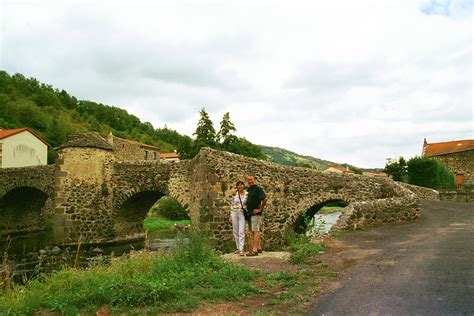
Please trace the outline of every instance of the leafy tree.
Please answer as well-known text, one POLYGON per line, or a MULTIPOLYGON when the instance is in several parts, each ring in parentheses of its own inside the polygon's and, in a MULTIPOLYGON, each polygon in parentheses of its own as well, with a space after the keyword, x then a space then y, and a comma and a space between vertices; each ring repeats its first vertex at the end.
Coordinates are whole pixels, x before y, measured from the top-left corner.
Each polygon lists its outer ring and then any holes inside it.
POLYGON ((236 129, 234 125, 230 120, 230 113, 228 112, 226 113, 225 113, 221 122, 220 123, 220 130, 218 134, 217 135, 217 139, 221 141, 221 144, 225 145, 225 144, 232 135, 232 132, 236 132, 236 129))
POLYGON ((179 141, 177 145, 177 150, 180 154, 182 159, 190 159, 194 157, 197 153, 199 149, 196 149, 196 147, 191 137, 184 135, 179 141))
POLYGON ((437 189, 449 189, 455 187, 454 175, 442 164, 437 160, 427 157, 414 157, 407 162, 407 167, 409 182, 411 184, 437 189))
POLYGON ((195 142, 198 149, 205 147, 217 148, 216 133, 212 122, 209 117, 208 113, 206 111, 203 107, 200 112, 200 119, 196 131, 192 134, 196 136, 195 142))
POLYGON ((232 135, 232 136, 228 138, 228 141, 226 145, 226 150, 230 152, 236 153, 244 156, 256 158, 261 160, 265 160, 266 158, 262 151, 260 147, 250 142, 246 139, 237 137, 232 135))
POLYGON ((393 178, 393 180, 398 181, 407 182, 407 165, 406 160, 402 157, 400 157, 398 161, 388 158, 385 167, 383 171, 393 178))

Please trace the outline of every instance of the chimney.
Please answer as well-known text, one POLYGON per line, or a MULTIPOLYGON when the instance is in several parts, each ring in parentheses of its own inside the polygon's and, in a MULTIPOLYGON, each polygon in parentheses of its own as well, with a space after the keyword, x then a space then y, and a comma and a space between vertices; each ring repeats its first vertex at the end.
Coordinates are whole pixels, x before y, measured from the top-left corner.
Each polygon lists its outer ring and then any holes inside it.
POLYGON ((424 157, 426 153, 426 148, 428 144, 426 138, 424 138, 423 146, 422 151, 422 157, 424 157))
POLYGON ((113 146, 113 136, 112 132, 110 132, 107 137, 108 142, 113 146))

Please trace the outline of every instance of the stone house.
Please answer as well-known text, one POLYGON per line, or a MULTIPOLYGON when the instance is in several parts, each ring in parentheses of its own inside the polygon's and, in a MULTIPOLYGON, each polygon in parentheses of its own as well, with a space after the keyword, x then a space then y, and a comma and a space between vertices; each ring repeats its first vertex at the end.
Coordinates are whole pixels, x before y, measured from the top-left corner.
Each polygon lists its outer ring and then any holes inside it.
POLYGON ((114 153, 116 160, 123 161, 142 161, 159 160, 160 156, 160 149, 157 147, 135 141, 125 139, 115 136, 110 132, 107 138, 108 142, 112 145, 114 153))
POLYGON ((474 140, 459 140, 446 142, 428 143, 425 137, 423 147, 422 156, 433 158, 444 164, 455 176, 456 185, 460 188, 465 187, 470 188, 474 188, 474 140))
POLYGON ((15 129, 7 129, 9 130, 0 129, 0 168, 25 167, 30 166, 47 165, 47 151, 51 146, 40 136, 32 130, 28 128, 19 128, 15 129))

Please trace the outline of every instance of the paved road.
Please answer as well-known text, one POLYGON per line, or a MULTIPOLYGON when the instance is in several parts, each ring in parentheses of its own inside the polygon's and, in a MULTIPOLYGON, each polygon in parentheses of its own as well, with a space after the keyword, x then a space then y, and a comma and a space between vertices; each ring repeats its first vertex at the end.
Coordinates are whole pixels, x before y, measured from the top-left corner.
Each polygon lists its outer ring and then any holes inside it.
POLYGON ((350 246, 350 250, 339 253, 346 260, 353 258, 359 262, 344 273, 339 281, 339 287, 331 293, 320 297, 311 308, 309 315, 474 315, 474 203, 466 203, 422 201, 421 207, 423 219, 418 222, 379 228, 361 232, 350 233, 342 237, 342 242, 350 246))

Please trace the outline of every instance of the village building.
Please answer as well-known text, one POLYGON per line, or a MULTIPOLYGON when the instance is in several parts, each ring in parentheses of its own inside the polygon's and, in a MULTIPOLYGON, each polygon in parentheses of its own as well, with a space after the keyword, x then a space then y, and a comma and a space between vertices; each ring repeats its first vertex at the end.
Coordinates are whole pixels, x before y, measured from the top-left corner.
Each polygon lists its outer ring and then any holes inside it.
POLYGON ((0 168, 25 167, 31 166, 46 165, 47 163, 47 154, 48 150, 51 146, 40 136, 35 132, 28 128, 18 128, 16 129, 0 129, 0 168))
POLYGON ((455 176, 456 184, 458 188, 474 188, 474 140, 459 140, 446 142, 428 143, 425 137, 423 147, 422 156, 433 158, 445 165, 455 176))
POLYGON ((168 153, 160 153, 159 158, 160 156, 160 160, 169 161, 179 161, 180 157, 180 154, 176 152, 172 152, 168 153))
POLYGON ((115 157, 116 160, 123 161, 156 161, 160 159, 160 149, 157 147, 135 141, 121 138, 109 133, 107 138, 108 142, 112 145, 115 157))
POLYGON ((332 166, 324 170, 323 173, 333 172, 336 173, 353 173, 353 171, 352 171, 347 168, 342 167, 335 164, 332 165, 332 166))

